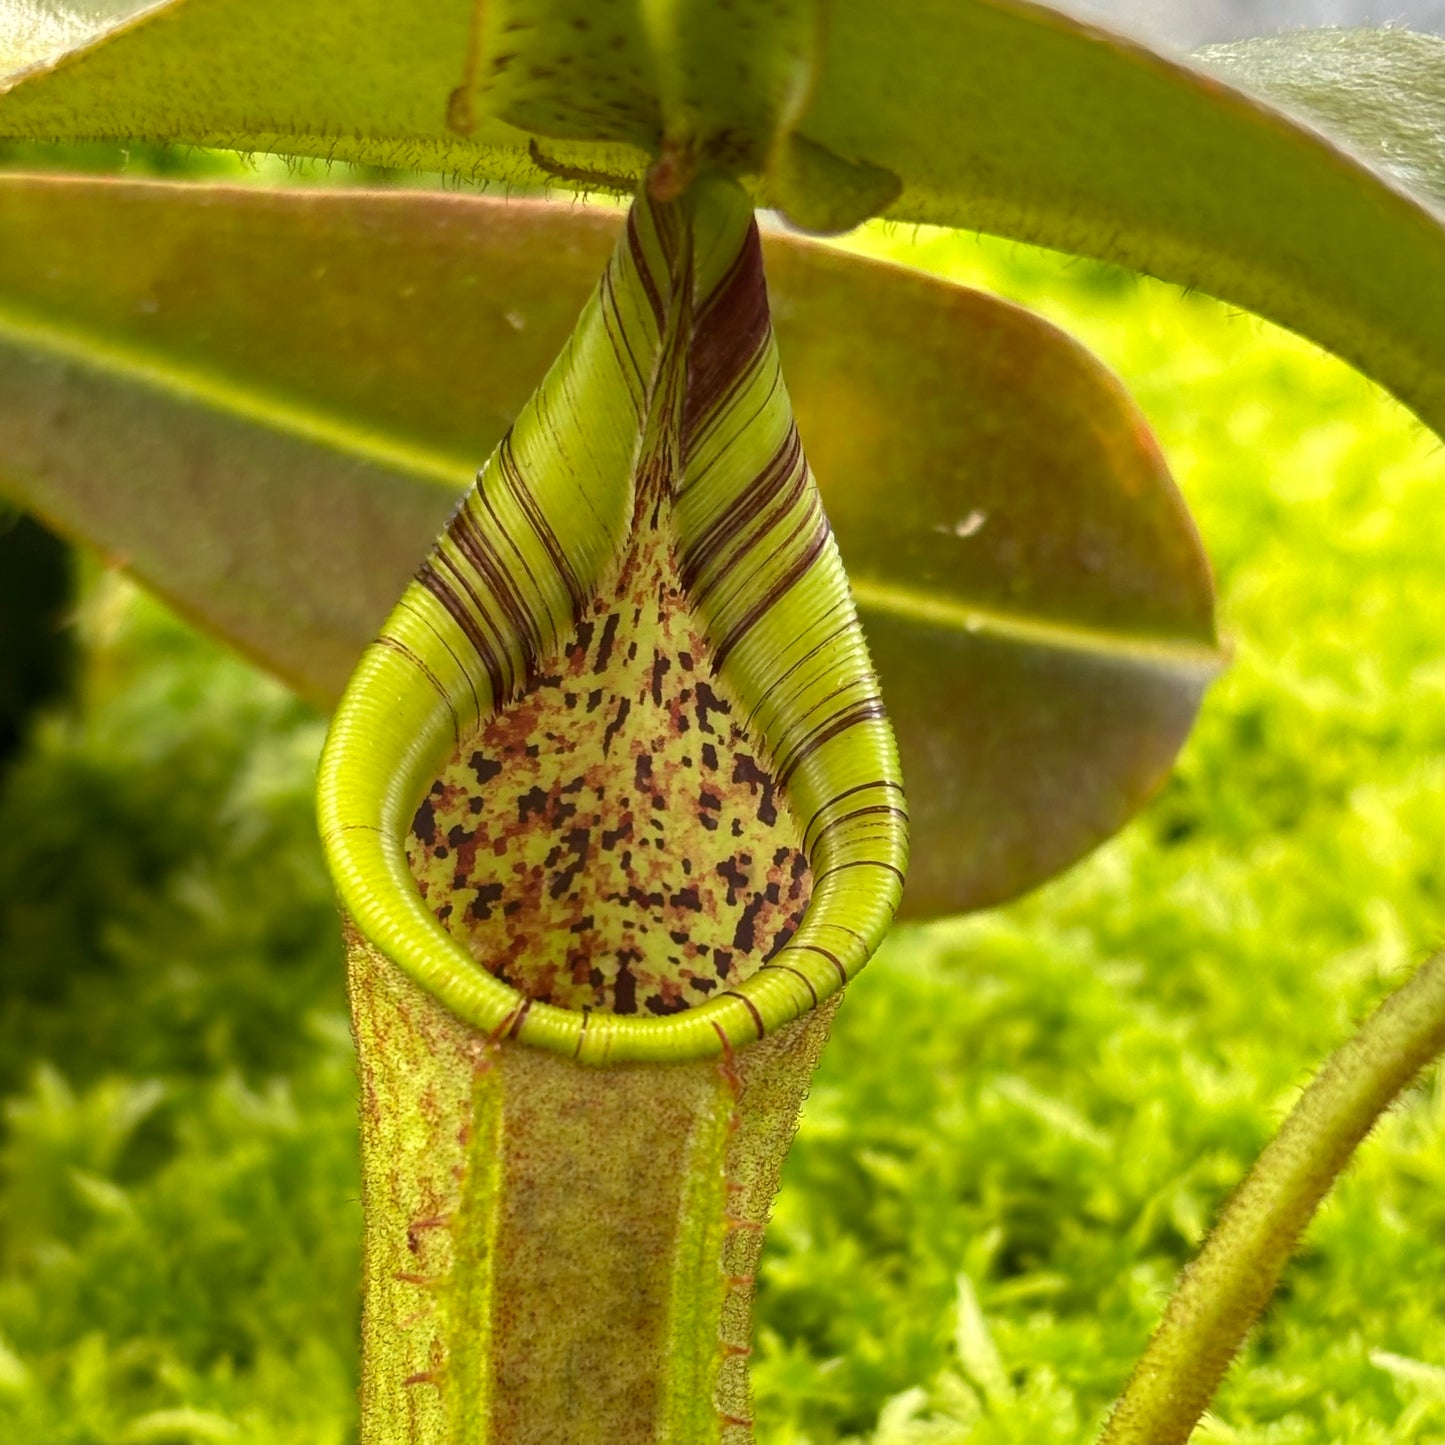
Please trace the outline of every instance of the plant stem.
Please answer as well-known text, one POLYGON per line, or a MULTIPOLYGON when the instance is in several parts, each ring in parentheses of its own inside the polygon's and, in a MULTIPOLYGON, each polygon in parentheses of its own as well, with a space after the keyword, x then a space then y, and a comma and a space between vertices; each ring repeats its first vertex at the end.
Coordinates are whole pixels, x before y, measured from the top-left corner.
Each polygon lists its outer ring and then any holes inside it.
POLYGON ((1445 954, 1436 954, 1393 994, 1325 1064, 1232 1198, 1202 1252, 1184 1274, 1161 1323, 1101 1436, 1100 1445, 1179 1445, 1189 1437, 1254 1320, 1264 1308, 1306 1224, 1355 1149, 1387 1107, 1424 1066, 1445 1049, 1445 954))
POLYGON ((618 1445, 746 1445, 752 1438, 746 1363, 754 1270, 779 1173, 833 1010, 829 1004, 723 1061, 594 1067, 511 1041, 493 1040, 462 1023, 354 934, 349 939, 351 994, 360 1069, 365 1220, 362 1445, 495 1445, 592 1440, 618 1445))

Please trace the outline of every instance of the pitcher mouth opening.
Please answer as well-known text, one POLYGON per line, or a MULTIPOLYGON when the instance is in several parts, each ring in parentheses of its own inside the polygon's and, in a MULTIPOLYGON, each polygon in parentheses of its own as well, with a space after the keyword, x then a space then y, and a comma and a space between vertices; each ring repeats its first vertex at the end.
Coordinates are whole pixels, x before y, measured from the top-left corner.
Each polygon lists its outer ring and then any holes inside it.
MULTIPOLYGON (((814 1007, 848 980, 864 937, 880 937, 892 914, 841 925, 836 904, 856 871, 828 845, 850 829, 888 830, 903 813, 901 787, 891 780, 856 785, 800 820, 789 786, 823 742, 805 740, 780 762, 754 733, 682 588, 665 502, 657 502, 634 534, 614 582, 583 610, 573 634, 538 665, 516 701, 469 722, 414 687, 415 651, 403 634, 373 647, 337 713, 321 770, 323 829, 343 898, 360 932, 476 1027, 595 1063, 708 1056, 745 1045, 814 1007), (378 770, 387 737, 398 744, 410 709, 429 702, 432 746, 406 769, 406 752, 378 770), (389 775, 373 825, 338 818, 366 798, 345 779, 389 775), (816 919, 814 879, 820 871, 829 915, 816 919)), ((452 602, 446 580, 428 563, 415 586, 445 610, 452 602)), ((902 871, 886 858, 871 865, 895 900, 902 871)), ((397 614, 416 619, 412 593, 397 614)))
MULTIPOLYGON (((581 611, 574 635, 541 662, 521 698, 475 725, 422 800, 405 839, 408 862, 422 896, 444 928, 467 948, 479 965, 532 1001, 582 1012, 663 1018, 722 996, 758 971, 798 930, 812 888, 808 860, 784 790, 765 751, 749 733, 678 576, 667 498, 646 498, 617 577, 581 611)), ((425 567, 422 584, 445 596, 451 580, 425 567)))

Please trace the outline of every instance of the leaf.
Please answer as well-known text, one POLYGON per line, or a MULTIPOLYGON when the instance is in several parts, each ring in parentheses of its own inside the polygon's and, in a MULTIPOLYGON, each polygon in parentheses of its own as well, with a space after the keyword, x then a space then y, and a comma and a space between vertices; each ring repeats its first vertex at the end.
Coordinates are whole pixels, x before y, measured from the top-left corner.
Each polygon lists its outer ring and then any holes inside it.
POLYGON ((29 1387, 32 1375, 24 1362, 13 1350, 2 1336, 0 1336, 0 1396, 9 1395, 19 1395, 29 1387))
MULTIPOLYGON (((6 0, 0 8, 0 57, 18 56, 23 67, 0 81, 10 122, 0 121, 0 134, 33 138, 149 138, 536 182, 548 174, 530 159, 527 132, 483 115, 455 130, 451 96, 466 80, 476 0, 433 0, 420 23, 417 9, 376 0, 291 0, 282 12, 241 0, 163 0, 148 5, 6 0)), ((548 153, 624 177, 638 172, 644 157, 629 145, 579 146, 558 141, 548 153)))
POLYGON ((768 256, 787 376, 881 678, 904 760, 914 841, 904 910, 916 917, 992 904, 1029 888, 1114 832, 1164 780, 1217 664, 1208 563, 1146 424, 1121 387, 1084 349, 1028 313, 973 292, 894 270, 857 274, 827 253, 797 247, 768 256))
POLYGON ((8 5, 0 17, 0 74, 12 75, 34 66, 48 63, 134 16, 147 7, 151 0, 69 0, 66 4, 34 3, 27 1, 8 5))
MULTIPOLYGON (((1187 64, 1023 0, 938 0, 909 7, 905 23, 893 8, 858 1, 831 7, 817 86, 797 132, 837 154, 894 172, 904 187, 889 215, 992 232, 1118 263, 1234 302, 1323 344, 1389 388, 1438 432, 1445 429, 1445 227, 1427 208, 1287 116, 1187 64)), ((1420 102, 1402 85, 1394 95, 1397 110, 1412 114, 1420 102)))
POLYGON ((977 1385, 991 1409, 1004 1416, 1016 1403, 1016 1394, 1001 1355, 991 1333, 972 1280, 965 1271, 956 1277, 956 1322, 954 1336, 954 1348, 961 1367, 972 1382, 977 1385))
MULTIPOLYGON (((736 162, 742 171, 762 166, 765 192, 806 225, 837 229, 883 207, 895 218, 985 230, 1117 262, 1241 304, 1330 348, 1393 391, 1437 431, 1445 431, 1445 237, 1439 218, 1305 127, 1192 66, 1024 0, 920 0, 903 11, 868 0, 834 0, 795 69, 808 86, 792 96, 764 60, 747 67, 762 109, 736 162)), ((651 150, 671 153, 662 93, 678 83, 640 10, 617 6, 616 30, 564 51, 556 37, 596 18, 589 0, 496 0, 482 15, 516 14, 505 44, 484 26, 474 34, 472 0, 431 5, 424 27, 410 10, 371 0, 298 0, 279 31, 275 15, 241 0, 170 0, 21 77, 0 103, 0 134, 31 137, 138 136, 427 168, 502 179, 630 188, 651 150), (526 69, 528 85, 503 87, 462 134, 448 126, 450 97, 526 69)), ((682 25, 700 26, 712 10, 701 0, 653 8, 682 25)), ((1401 89, 1413 76, 1396 69, 1394 106, 1402 113, 1435 103, 1401 89)), ((684 112, 722 122, 706 100, 718 91, 700 79, 684 112)), ((11 2, 3 13, 13 32, 31 12, 11 2)), ((726 49, 709 55, 719 74, 736 56, 726 49)))
POLYGON ((217 1413, 186 1407, 151 1412, 130 1422, 117 1436, 118 1445, 197 1445, 226 1442, 240 1438, 241 1430, 236 1424, 217 1413))
POLYGON ((1400 1383, 1410 1386, 1424 1397, 1445 1405, 1445 1367, 1376 1348, 1370 1350, 1368 1358, 1371 1365, 1383 1371, 1400 1383))
POLYGON ((1396 28, 1364 28, 1304 30, 1207 47, 1193 57, 1209 71, 1306 119, 1331 138, 1437 207, 1445 203, 1445 38, 1396 28))
POLYGON ((17 243, 0 251, 0 405, 4 410, 6 489, 63 531, 96 544, 146 583, 328 708, 452 506, 560 346, 612 241, 613 220, 582 216, 562 229, 541 207, 483 211, 437 198, 369 198, 6 179, 0 185, 4 232, 17 243), (509 276, 504 305, 481 282, 487 270, 509 276), (518 267, 518 259, 546 248, 547 267, 518 267), (109 235, 106 265, 95 265, 95 234, 109 235))
MULTIPOLYGON (((619 218, 603 211, 430 195, 268 191, 14 177, 0 178, 0 229, 15 243, 0 251, 0 489, 128 566, 138 577, 328 707, 464 487, 559 349, 612 245, 619 218), (94 264, 95 235, 107 237, 106 265, 94 264)), ((780 236, 765 237, 776 327, 794 405, 855 590, 902 751, 916 840, 905 907, 915 916, 980 906, 1034 885, 1115 830, 1163 780, 1214 665, 1208 571, 1190 521, 1138 414, 1115 381, 1081 348, 1029 314, 975 293, 780 236)))

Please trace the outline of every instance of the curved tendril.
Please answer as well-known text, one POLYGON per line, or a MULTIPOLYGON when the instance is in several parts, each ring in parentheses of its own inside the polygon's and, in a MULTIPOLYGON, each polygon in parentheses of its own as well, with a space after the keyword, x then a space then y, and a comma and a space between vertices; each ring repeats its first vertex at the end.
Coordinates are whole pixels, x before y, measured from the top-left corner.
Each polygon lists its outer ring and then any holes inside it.
MULTIPOLYGON (((638 197, 616 250, 563 353, 486 466, 354 674, 335 716, 320 768, 320 830, 343 904, 364 936, 470 1024, 590 1061, 700 1057, 749 1042, 813 1007, 853 977, 879 944, 897 908, 908 851, 898 756, 836 549, 795 430, 769 321, 757 232, 747 197, 734 183, 706 177, 675 202, 638 197), (680 981, 662 982, 641 1011, 623 972, 599 985, 597 1006, 568 1007, 512 985, 506 960, 472 952, 423 897, 406 852, 423 800, 450 798, 447 766, 460 767, 477 740, 545 702, 587 758, 591 792, 615 803, 625 781, 608 737, 588 732, 579 693, 559 677, 571 667, 597 670, 588 704, 617 688, 615 653, 581 641, 651 566, 666 632, 698 694, 730 720, 730 741, 753 739, 721 781, 763 790, 764 804, 729 830, 754 850, 781 837, 806 863, 812 890, 803 915, 777 927, 772 949, 746 977, 729 950, 692 944, 680 981), (716 976, 701 977, 699 956, 712 958, 716 976)), ((555 920, 530 940, 559 989, 584 975, 555 920)), ((664 813, 637 822, 663 831, 643 873, 630 851, 623 856, 634 878, 660 876, 655 860, 685 822, 664 813)), ((486 855, 498 878, 489 898, 525 869, 497 844, 486 855)), ((756 910, 780 903, 776 880, 758 892, 736 930, 749 943, 756 910)), ((651 698, 688 731, 678 706, 692 688, 665 699, 655 678, 651 698)), ((576 868, 595 862, 597 841, 583 828, 576 868)), ((556 874, 553 849, 550 897, 560 898, 575 877, 556 874)), ((466 801, 472 814, 497 803, 491 795, 466 801)), ((680 775, 699 766, 688 750, 675 763, 680 775)), ((455 866, 445 838, 429 854, 455 866)), ((621 627, 647 626, 639 605, 621 627)), ((473 889, 468 914, 490 914, 473 889)), ((700 836, 712 859, 728 845, 700 836)), ((624 697, 611 719, 620 728, 630 705, 624 697)), ((570 933, 595 927, 589 914, 570 933)))
POLYGON ((1192 1433, 1252 1324, 1264 1310, 1309 1221, 1359 1145, 1405 1087, 1445 1049, 1445 953, 1437 953, 1385 1002, 1325 1064, 1234 1194, 1199 1255, 1184 1272, 1160 1324, 1099 1439, 1099 1445, 1182 1445, 1192 1433))

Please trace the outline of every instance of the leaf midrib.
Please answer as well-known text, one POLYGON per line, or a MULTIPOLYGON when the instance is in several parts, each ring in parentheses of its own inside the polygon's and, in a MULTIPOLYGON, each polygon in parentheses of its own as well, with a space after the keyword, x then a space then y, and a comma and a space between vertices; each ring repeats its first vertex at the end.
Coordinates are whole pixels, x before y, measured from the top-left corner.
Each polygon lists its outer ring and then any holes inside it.
POLYGON ((1222 670, 1226 660, 1222 649, 1197 639, 1163 633, 1129 632, 1004 611, 973 603, 957 595, 941 596, 854 575, 850 579, 855 600, 866 621, 868 613, 880 613, 955 630, 985 639, 1016 642, 1026 646, 1096 656, 1112 662, 1169 671, 1197 673, 1201 685, 1222 670))
POLYGON ((176 365, 151 350, 87 328, 57 323, 53 318, 9 304, 0 304, 0 338, 22 349, 39 350, 113 376, 128 385, 148 387, 187 403, 225 414, 411 476, 422 482, 460 492, 476 473, 477 457, 426 447, 379 428, 370 428, 347 416, 295 403, 281 394, 208 368, 176 365))

